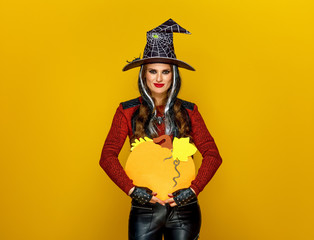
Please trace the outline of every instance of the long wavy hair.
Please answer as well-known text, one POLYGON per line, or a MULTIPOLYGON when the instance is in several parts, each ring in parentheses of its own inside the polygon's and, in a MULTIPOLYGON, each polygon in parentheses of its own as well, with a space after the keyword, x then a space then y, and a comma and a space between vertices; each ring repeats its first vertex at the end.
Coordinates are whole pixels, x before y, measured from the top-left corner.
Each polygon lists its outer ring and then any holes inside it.
MULTIPOLYGON (((181 87, 181 79, 178 67, 175 65, 171 65, 172 69, 172 82, 167 92, 167 96, 162 104, 165 105, 164 114, 165 130, 165 134, 169 135, 173 135, 173 137, 190 137, 190 142, 194 142, 190 134, 191 129, 191 125, 189 116, 186 110, 182 105, 182 101, 179 99, 177 97, 181 87)), ((156 123, 157 117, 157 110, 155 104, 155 100, 151 93, 151 92, 147 85, 145 75, 147 67, 145 63, 140 69, 138 80, 138 88, 143 100, 140 106, 134 113, 132 117, 132 121, 133 135, 130 139, 130 143, 134 142, 138 138, 146 136, 150 138, 158 137, 157 127, 156 123)))

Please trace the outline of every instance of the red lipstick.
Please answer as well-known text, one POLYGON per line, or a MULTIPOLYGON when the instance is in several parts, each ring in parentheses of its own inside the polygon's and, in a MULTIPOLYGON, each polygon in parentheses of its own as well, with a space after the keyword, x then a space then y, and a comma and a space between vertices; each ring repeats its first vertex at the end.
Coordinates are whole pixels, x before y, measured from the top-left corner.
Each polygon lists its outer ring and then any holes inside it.
POLYGON ((160 88, 164 86, 164 84, 160 84, 154 83, 154 85, 158 88, 160 88))

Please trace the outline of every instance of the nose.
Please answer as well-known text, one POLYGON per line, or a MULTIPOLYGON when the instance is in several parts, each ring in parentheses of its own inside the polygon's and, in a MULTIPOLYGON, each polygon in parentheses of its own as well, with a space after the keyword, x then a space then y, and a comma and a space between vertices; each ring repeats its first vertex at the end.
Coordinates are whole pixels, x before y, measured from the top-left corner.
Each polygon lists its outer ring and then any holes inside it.
POLYGON ((162 82, 162 73, 159 73, 158 72, 156 81, 158 82, 162 82))

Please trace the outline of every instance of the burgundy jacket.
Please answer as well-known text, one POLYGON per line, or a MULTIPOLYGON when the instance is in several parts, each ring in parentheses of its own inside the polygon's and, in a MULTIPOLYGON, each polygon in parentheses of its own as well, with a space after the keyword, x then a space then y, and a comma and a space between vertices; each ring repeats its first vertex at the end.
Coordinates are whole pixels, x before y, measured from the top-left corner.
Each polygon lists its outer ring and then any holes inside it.
MULTIPOLYGON (((112 124, 103 147, 99 164, 115 184, 127 194, 132 187, 135 186, 132 179, 127 176, 118 158, 120 151, 123 146, 127 136, 131 137, 133 134, 131 118, 133 114, 139 107, 143 100, 141 96, 134 99, 120 103, 113 118, 112 124)), ((201 115, 199 112, 196 104, 180 99, 184 108, 187 110, 191 121, 191 130, 190 134, 196 147, 203 157, 201 165, 195 178, 191 183, 190 187, 195 191, 196 195, 200 193, 211 179, 221 164, 223 162, 213 138, 209 132, 201 115)), ((165 134, 165 127, 163 122, 158 128, 159 136, 165 134)), ((157 106, 157 116, 161 116, 165 106, 157 106)))

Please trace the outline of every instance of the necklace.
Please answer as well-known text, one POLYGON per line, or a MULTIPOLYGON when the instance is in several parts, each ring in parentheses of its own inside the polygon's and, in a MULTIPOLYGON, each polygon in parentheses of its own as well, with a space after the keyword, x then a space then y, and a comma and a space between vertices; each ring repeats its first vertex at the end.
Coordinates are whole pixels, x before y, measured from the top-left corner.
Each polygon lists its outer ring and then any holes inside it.
POLYGON ((159 125, 163 123, 161 122, 163 122, 165 118, 164 116, 165 115, 156 117, 157 121, 157 122, 159 125))
POLYGON ((162 116, 156 116, 155 119, 157 120, 157 124, 160 125, 164 122, 165 118, 163 111, 162 111, 163 107, 161 107, 162 109, 161 109, 157 106, 159 112, 162 113, 162 116))

